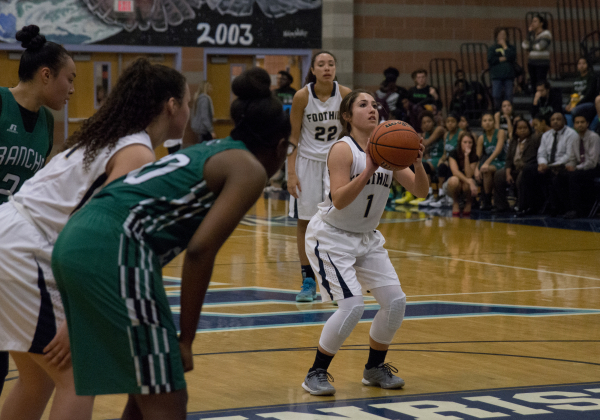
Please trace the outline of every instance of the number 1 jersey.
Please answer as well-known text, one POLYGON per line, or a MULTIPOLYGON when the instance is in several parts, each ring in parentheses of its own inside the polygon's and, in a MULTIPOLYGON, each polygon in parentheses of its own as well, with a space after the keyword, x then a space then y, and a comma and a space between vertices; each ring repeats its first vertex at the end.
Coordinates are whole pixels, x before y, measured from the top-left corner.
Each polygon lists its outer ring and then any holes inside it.
MULTIPOLYGON (((347 206, 340 210, 334 207, 331 199, 330 188, 330 181, 328 173, 326 177, 327 199, 318 206, 319 210, 315 217, 320 217, 324 222, 341 230, 358 233, 372 231, 378 226, 388 198, 393 175, 392 171, 379 167, 356 198, 347 206)), ((361 174, 366 168, 366 154, 352 137, 346 136, 338 141, 344 142, 350 146, 353 157, 350 173, 351 180, 361 174)))
POLYGON ((317 161, 326 161, 327 153, 330 147, 338 138, 341 131, 341 125, 339 119, 339 111, 342 99, 337 82, 333 82, 334 85, 330 96, 324 103, 319 99, 314 90, 314 83, 309 83, 307 87, 309 94, 309 99, 304 111, 301 133, 301 137, 298 148, 298 156, 317 161))

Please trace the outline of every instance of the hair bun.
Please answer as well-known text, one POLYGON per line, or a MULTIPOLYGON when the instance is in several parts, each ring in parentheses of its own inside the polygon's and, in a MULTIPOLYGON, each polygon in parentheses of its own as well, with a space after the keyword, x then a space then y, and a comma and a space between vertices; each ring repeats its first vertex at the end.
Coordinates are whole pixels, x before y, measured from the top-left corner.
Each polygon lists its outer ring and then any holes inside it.
POLYGON ((23 48, 30 50, 37 50, 41 49, 46 42, 45 36, 40 34, 40 28, 35 25, 29 25, 24 27, 19 31, 18 31, 15 37, 17 41, 20 41, 23 48))
POLYGON ((232 84, 232 92, 241 100, 246 100, 266 98, 272 95, 270 88, 271 84, 271 77, 263 68, 255 67, 245 71, 239 76, 235 78, 232 84))

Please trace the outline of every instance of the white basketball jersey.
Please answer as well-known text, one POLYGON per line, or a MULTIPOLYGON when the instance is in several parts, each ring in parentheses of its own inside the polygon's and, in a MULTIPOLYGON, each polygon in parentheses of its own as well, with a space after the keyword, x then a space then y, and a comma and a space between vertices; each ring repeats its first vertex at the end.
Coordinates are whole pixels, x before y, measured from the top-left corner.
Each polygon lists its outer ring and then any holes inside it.
MULTIPOLYGON (((331 200, 329 175, 326 176, 327 199, 319 205, 318 215, 325 222, 337 228, 351 232, 366 232, 376 229, 383 213, 388 197, 393 175, 392 171, 379 167, 355 200, 343 209, 339 210, 334 207, 331 200)), ((350 146, 353 157, 350 174, 352 180, 363 172, 366 167, 366 154, 351 137, 346 136, 338 141, 344 142, 350 146)))
POLYGON ((339 83, 335 82, 330 96, 324 103, 318 98, 314 90, 314 83, 307 84, 309 95, 308 103, 304 111, 301 132, 301 137, 298 148, 298 156, 319 161, 325 161, 329 148, 338 138, 342 128, 339 119, 339 111, 342 99, 339 89, 339 83))
POLYGON ((97 192, 107 179, 105 171, 108 162, 112 156, 124 147, 134 144, 141 144, 146 146, 152 151, 151 138, 144 131, 119 139, 111 151, 106 148, 100 151, 86 171, 83 162, 85 149, 74 147, 57 155, 43 168, 31 178, 25 182, 20 190, 14 197, 15 201, 21 203, 25 209, 30 214, 36 225, 50 243, 54 243, 71 214, 84 204, 97 192))

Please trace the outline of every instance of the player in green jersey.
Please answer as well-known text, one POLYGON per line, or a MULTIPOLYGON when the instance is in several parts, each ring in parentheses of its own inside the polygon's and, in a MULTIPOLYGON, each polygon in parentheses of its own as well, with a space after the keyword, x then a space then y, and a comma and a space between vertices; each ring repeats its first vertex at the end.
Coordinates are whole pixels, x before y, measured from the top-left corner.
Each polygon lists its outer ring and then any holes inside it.
POLYGON ((16 38, 25 50, 20 61, 18 74, 20 82, 13 88, 0 87, 0 204, 8 200, 9 195, 13 194, 20 188, 24 181, 32 176, 43 166, 52 149, 54 121, 52 115, 46 107, 59 111, 63 108, 70 95, 74 92, 75 66, 73 60, 62 46, 52 42, 47 42, 44 36, 39 34, 40 28, 30 24, 17 33, 16 38))
POLYGON ((70 347, 63 307, 51 268, 51 254, 56 239, 71 215, 77 211, 103 186, 135 169, 155 160, 153 149, 168 139, 182 137, 189 115, 190 92, 184 76, 177 70, 139 58, 125 69, 101 108, 82 124, 81 128, 67 140, 68 149, 59 154, 23 185, 13 199, 0 206, 0 228, 0 349, 10 351, 19 371, 19 377, 2 407, 0 419, 40 419, 55 388, 50 419, 91 419, 93 397, 75 395, 74 377, 70 359, 70 347))
POLYGON ((232 89, 237 98, 231 105, 231 115, 236 125, 229 137, 192 146, 132 172, 107 186, 68 222, 58 239, 53 254, 53 269, 65 308, 70 335, 76 392, 81 395, 128 393, 129 398, 122 418, 168 419, 185 419, 187 399, 183 372, 194 369, 192 346, 204 297, 208 286, 217 252, 262 192, 268 179, 282 166, 288 150, 291 126, 281 104, 269 90, 270 78, 266 71, 254 67, 233 80, 232 89), (162 265, 187 248, 182 275, 180 330, 179 338, 172 318, 162 281, 162 265))
MULTIPOLYGON (((42 166, 52 150, 54 121, 51 113, 43 105, 47 106, 55 110, 61 110, 66 100, 73 91, 73 80, 75 76, 75 65, 68 53, 62 46, 52 42, 47 42, 37 26, 31 25, 22 28, 15 36, 25 50, 21 58, 18 73, 20 82, 13 88, 0 87, 0 204, 6 202, 11 194, 15 193, 26 179, 30 178, 42 166)), ((0 352, 0 395, 8 372, 9 357, 7 352, 0 352)))

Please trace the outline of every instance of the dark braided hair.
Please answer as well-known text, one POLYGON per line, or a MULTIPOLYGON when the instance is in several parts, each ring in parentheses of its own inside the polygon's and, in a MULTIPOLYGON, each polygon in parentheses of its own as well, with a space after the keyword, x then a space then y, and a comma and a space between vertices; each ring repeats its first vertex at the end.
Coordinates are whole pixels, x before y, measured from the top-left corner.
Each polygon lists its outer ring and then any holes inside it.
POLYGON ((235 123, 235 127, 231 132, 231 137, 244 143, 249 150, 254 154, 272 150, 282 138, 288 138, 291 132, 291 126, 288 115, 283 110, 282 104, 272 93, 270 89, 271 81, 269 74, 262 68, 255 67, 245 71, 239 76, 235 78, 232 84, 232 91, 238 97, 230 106, 230 114, 235 123))
POLYGON ((162 65, 153 65, 145 58, 140 58, 128 67, 119 78, 116 85, 107 98, 105 104, 91 117, 84 122, 81 128, 67 139, 66 148, 74 146, 85 147, 84 166, 86 170, 101 150, 107 147, 112 150, 120 138, 142 131, 163 111, 164 105, 170 98, 175 98, 179 103, 183 102, 187 84, 184 76, 176 70, 162 65))
POLYGON ((17 41, 21 42, 21 46, 25 49, 20 60, 18 72, 19 80, 23 82, 27 82, 33 79, 37 71, 41 67, 47 67, 51 70, 52 75, 56 77, 70 56, 66 49, 60 45, 46 40, 45 36, 40 34, 40 28, 35 25, 24 26, 15 36, 17 41))

